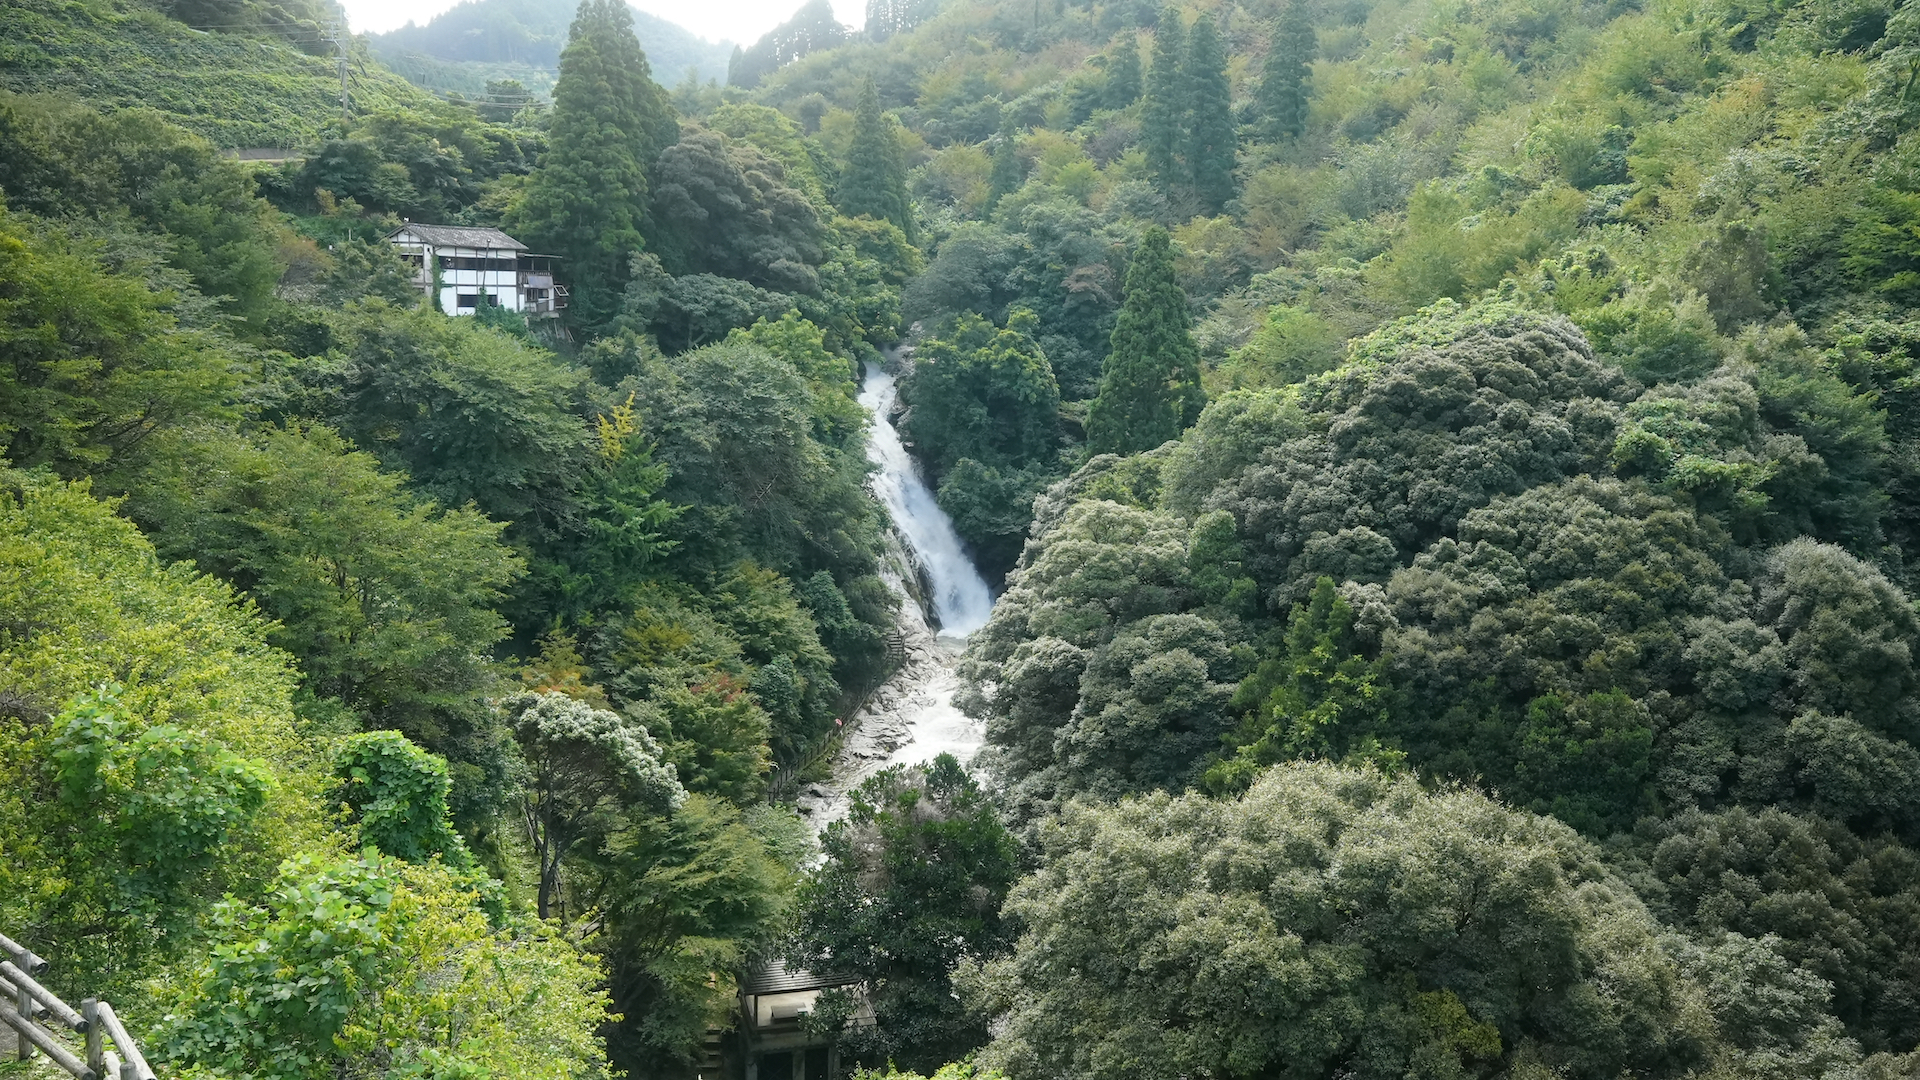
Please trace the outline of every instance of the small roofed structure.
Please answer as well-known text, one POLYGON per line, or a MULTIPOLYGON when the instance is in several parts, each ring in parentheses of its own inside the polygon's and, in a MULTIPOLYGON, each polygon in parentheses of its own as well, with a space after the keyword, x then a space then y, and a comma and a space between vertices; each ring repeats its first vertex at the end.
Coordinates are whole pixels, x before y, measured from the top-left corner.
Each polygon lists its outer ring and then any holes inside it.
MULTIPOLYGON (((824 1080, 842 1073, 835 1048, 825 1040, 808 1036, 801 1020, 812 1012, 822 991, 860 985, 858 976, 790 968, 779 960, 755 964, 740 982, 741 1031, 745 1062, 744 1080, 824 1080)), ((862 994, 855 1023, 872 1023, 872 1013, 862 994)))
POLYGON ((556 317, 566 306, 567 292, 554 278, 555 256, 532 253, 526 245, 495 228, 417 224, 409 222, 387 239, 414 268, 413 284, 436 302, 439 310, 452 315, 472 315, 482 306, 500 307, 534 319, 556 317))

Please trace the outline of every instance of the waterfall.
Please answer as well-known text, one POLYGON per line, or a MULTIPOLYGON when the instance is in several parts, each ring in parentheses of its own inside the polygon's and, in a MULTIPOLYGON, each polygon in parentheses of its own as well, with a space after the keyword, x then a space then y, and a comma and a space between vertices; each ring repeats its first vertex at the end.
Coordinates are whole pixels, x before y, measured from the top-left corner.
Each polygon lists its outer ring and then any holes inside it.
POLYGON ((859 401, 870 413, 873 421, 868 446, 869 456, 881 470, 874 479, 874 491, 886 506, 896 526, 931 579, 933 609, 942 634, 964 637, 985 624, 993 606, 993 594, 966 554, 949 518, 937 503, 888 417, 897 393, 895 378, 870 361, 859 401))

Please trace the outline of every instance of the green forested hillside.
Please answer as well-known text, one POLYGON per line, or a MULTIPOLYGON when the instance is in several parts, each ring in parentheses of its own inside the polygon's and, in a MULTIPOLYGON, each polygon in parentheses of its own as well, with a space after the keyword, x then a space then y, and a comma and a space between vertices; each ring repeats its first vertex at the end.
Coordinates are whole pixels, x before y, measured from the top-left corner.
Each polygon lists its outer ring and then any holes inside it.
MULTIPOLYGON (((284 21, 261 22, 243 5, 207 5, 209 20, 228 32, 201 31, 166 16, 155 5, 134 0, 8 0, 1 10, 7 30, 0 42, 0 87, 18 93, 64 94, 107 108, 150 108, 220 147, 296 148, 313 140, 328 122, 340 116, 340 86, 333 45, 324 39, 325 12, 317 18, 289 16, 276 7, 284 21)), ((358 110, 426 107, 431 98, 391 73, 369 64, 359 48, 351 73, 350 94, 358 110)))
POLYGON ((1882 0, 1559 2, 878 3, 854 32, 813 3, 734 63, 735 85, 664 86, 621 0, 586 0, 572 16, 548 110, 427 96, 366 59, 345 121, 312 44, 325 10, 230 0, 155 9, 9 4, 0 77, 0 930, 54 960, 59 991, 111 998, 170 1077, 693 1077, 750 964, 773 957, 862 979, 822 996, 802 1028, 873 1078, 1906 1077, 1920 1073, 1920 499, 1915 417, 1914 13, 1882 0), (793 807, 898 657, 888 522, 868 487, 862 363, 896 369, 900 429, 1001 598, 961 660, 958 704, 985 726, 985 754, 881 771, 817 843, 793 807), (434 311, 380 239, 403 219, 500 228, 560 260, 571 303, 559 323, 434 311), (297 160, 242 167, 221 146, 279 143, 297 160))
MULTIPOLYGON (((517 78, 533 91, 549 90, 575 7, 561 0, 467 0, 425 23, 369 36, 370 47, 384 62, 426 87, 461 91, 471 96, 481 94, 488 79, 517 78)), ((709 43, 665 19, 633 9, 635 33, 661 83, 672 85, 686 78, 691 68, 696 83, 725 79, 732 42, 709 43)))

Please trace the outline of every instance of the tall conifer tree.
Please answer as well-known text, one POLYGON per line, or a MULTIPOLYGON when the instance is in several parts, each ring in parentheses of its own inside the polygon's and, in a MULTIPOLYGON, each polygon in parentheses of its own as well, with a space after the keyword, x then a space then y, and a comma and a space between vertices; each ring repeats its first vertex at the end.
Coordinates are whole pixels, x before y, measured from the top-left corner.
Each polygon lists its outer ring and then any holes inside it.
POLYGON ((855 112, 855 125, 848 157, 843 168, 835 200, 841 211, 850 218, 864 215, 893 223, 913 242, 917 242, 906 182, 906 168, 893 121, 881 111, 876 86, 869 77, 861 86, 855 112))
POLYGON ((1092 452, 1129 454, 1151 449, 1177 436, 1197 419, 1206 399, 1200 383, 1198 351, 1191 335, 1187 297, 1177 284, 1169 234, 1157 226, 1148 231, 1130 265, 1125 284, 1124 301, 1111 337, 1111 349, 1096 398, 1090 406, 1087 427, 1088 443, 1092 452))
POLYGON ((1104 91, 1104 103, 1108 108, 1117 109, 1125 108, 1141 97, 1143 74, 1136 34, 1131 29, 1123 34, 1108 63, 1104 91))
POLYGON ((649 63, 632 30, 631 13, 623 0, 583 0, 571 26, 568 44, 561 56, 547 151, 519 203, 510 211, 508 224, 524 242, 562 257, 561 272, 573 285, 569 321, 592 332, 605 326, 617 315, 632 255, 644 246, 641 230, 648 201, 647 171, 662 149, 678 139, 678 123, 665 91, 652 80, 649 63))
POLYGON ((1309 90, 1310 63, 1317 52, 1317 40, 1304 0, 1290 0, 1276 24, 1264 64, 1257 103, 1270 138, 1298 138, 1305 131, 1309 90))
POLYGON ((1182 77, 1184 115, 1182 153, 1194 194, 1207 214, 1217 214, 1233 194, 1236 139, 1223 46, 1210 16, 1202 15, 1191 29, 1182 77))
POLYGON ((1162 11, 1156 28, 1152 64, 1146 79, 1146 102, 1142 118, 1141 140, 1149 168, 1164 192, 1170 192, 1186 180, 1179 159, 1182 122, 1182 83, 1180 72, 1185 51, 1185 36, 1178 9, 1169 7, 1162 11))

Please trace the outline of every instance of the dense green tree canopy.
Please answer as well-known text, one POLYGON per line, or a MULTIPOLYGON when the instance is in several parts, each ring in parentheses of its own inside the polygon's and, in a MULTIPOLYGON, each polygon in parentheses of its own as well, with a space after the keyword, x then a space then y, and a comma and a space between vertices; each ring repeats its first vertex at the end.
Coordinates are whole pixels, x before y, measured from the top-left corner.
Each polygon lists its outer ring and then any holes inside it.
POLYGON ((1181 73, 1181 149, 1194 197, 1204 214, 1218 213, 1233 194, 1236 138, 1223 48, 1212 18, 1203 14, 1191 27, 1181 73))
POLYGON ((802 192, 786 184, 782 165, 748 145, 734 145, 717 133, 688 126, 677 143, 663 150, 654 172, 652 215, 657 224, 651 245, 669 269, 678 274, 707 273, 744 280, 775 291, 811 293, 819 290, 816 267, 825 260, 815 208, 802 192))
POLYGON ((601 328, 616 314, 631 255, 641 249, 648 206, 649 174, 661 150, 677 140, 677 126, 664 90, 652 81, 648 60, 633 35, 630 9, 612 0, 583 0, 561 57, 547 153, 510 215, 510 224, 529 245, 562 256, 574 289, 569 316, 584 327, 601 328))
POLYGON ((1289 0, 1273 27, 1262 69, 1257 100, 1263 121, 1274 137, 1298 138, 1306 129, 1310 71, 1309 66, 1317 50, 1316 35, 1307 6, 1299 0, 1289 0))
MULTIPOLYGON (((557 74, 520 61, 393 60, 442 95, 410 91, 361 41, 346 39, 347 98, 312 4, 11 5, 0 88, 0 492, 0 923, 54 961, 58 990, 113 999, 170 1075, 400 1080, 693 1075, 759 958, 858 968, 867 990, 828 995, 805 1026, 890 1077, 1694 1076, 1890 1080, 1916 1072, 1920 737, 1914 594, 1920 523, 1914 58, 1920 19, 1880 0, 1586 5, 1550 0, 1153 10, 1149 3, 876 3, 857 37, 819 0, 738 58, 735 85, 656 86, 621 3, 586 3, 557 74), (984 575, 1006 591, 961 660, 959 697, 989 741, 971 777, 950 761, 882 774, 819 852, 791 800, 813 805, 862 703, 913 710, 887 642, 914 577, 871 493, 857 372, 886 358, 902 379, 899 426, 984 575), (506 230, 560 260, 570 319, 437 313, 385 238, 406 218, 506 230)), ((460 17, 497 47, 507 0, 485 0, 460 17)))
POLYGON ((1147 232, 1127 271, 1124 302, 1115 325, 1099 391, 1088 410, 1088 442, 1093 452, 1134 452, 1152 448, 1174 438, 1198 418, 1205 400, 1185 297, 1175 280, 1169 236, 1158 229, 1147 232))
POLYGON ((894 122, 882 113, 876 88, 870 83, 862 87, 855 114, 852 139, 835 194, 836 205, 849 217, 869 217, 894 224, 912 241, 916 231, 911 204, 907 195, 905 169, 894 122))
POLYGON ((1059 393, 1050 364, 1033 339, 1039 323, 1030 311, 1016 311, 1003 329, 976 315, 961 315, 947 336, 929 339, 916 350, 912 377, 903 385, 903 395, 915 408, 908 433, 937 470, 946 470, 965 457, 993 465, 1027 463, 1047 456, 1055 444, 1059 393))
POLYGON ((866 977, 874 1026, 846 1025, 859 1004, 841 991, 818 1011, 821 1025, 845 1025, 832 1031, 844 1052, 865 1062, 893 1061, 930 1070, 978 1045, 984 1035, 978 1020, 959 1006, 947 977, 957 963, 991 958, 1006 950, 1008 932, 998 909, 1019 871, 1017 847, 980 788, 953 756, 944 754, 925 764, 890 768, 867 780, 853 793, 847 818, 830 826, 822 842, 826 864, 811 877, 800 896, 792 960, 866 977))
POLYGON ((1572 830, 1466 792, 1425 793, 1414 783, 1322 765, 1295 765, 1271 772, 1235 801, 1165 797, 1070 809, 1046 835, 1047 866, 1014 888, 1007 909, 1024 927, 1011 957, 972 969, 964 983, 998 1021, 985 1061, 1019 1075, 1472 1076, 1524 1065, 1573 1076, 1686 1075, 1705 1063, 1717 1032, 1705 994, 1659 946, 1660 929, 1629 889, 1572 830))
POLYGON ((1183 183, 1188 176, 1181 166, 1183 106, 1181 66, 1186 54, 1185 28, 1179 8, 1168 7, 1161 10, 1155 28, 1151 63, 1145 83, 1145 104, 1141 119, 1141 137, 1148 167, 1163 193, 1183 183))

